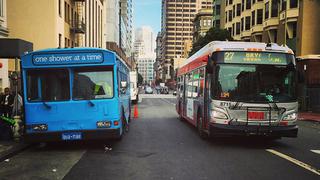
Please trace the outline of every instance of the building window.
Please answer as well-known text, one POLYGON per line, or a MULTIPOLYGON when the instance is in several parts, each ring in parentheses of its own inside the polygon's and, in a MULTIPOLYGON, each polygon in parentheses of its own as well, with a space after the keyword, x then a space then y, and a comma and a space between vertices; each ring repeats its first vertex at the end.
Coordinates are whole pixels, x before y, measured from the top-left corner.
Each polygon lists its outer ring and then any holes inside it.
POLYGON ((221 7, 222 6, 218 5, 216 7, 216 15, 220 15, 221 11, 220 13, 221 7))
POLYGON ((4 17, 4 4, 3 0, 0 0, 0 17, 4 17))
POLYGON ((246 17, 245 18, 245 22, 246 20, 245 25, 245 30, 250 30, 250 22, 251 24, 250 18, 252 17, 248 16, 246 17))
POLYGON ((290 8, 297 8, 298 6, 298 0, 290 0, 290 8))
POLYGON ((67 40, 67 38, 65 38, 65 47, 68 47, 67 40))
POLYGON ((251 9, 251 0, 247 0, 246 5, 246 9, 251 9))
POLYGON ((241 18, 241 31, 245 30, 244 29, 244 18, 241 18))
POLYGON ((257 24, 262 24, 263 20, 263 9, 258 9, 257 12, 257 24))
POLYGON ((256 21, 255 15, 255 11, 252 11, 252 17, 251 15, 252 20, 251 18, 252 22, 252 26, 255 26, 255 19, 256 21))
POLYGON ((232 36, 236 35, 235 34, 235 24, 232 24, 232 36))
POLYGON ((59 34, 58 37, 58 44, 59 46, 57 47, 61 48, 62 38, 62 34, 59 34))
POLYGON ((278 17, 278 0, 272 0, 271 9, 271 18, 274 17, 278 17))
POLYGON ((245 0, 242 0, 242 11, 244 11, 245 4, 245 0))
POLYGON ((287 0, 282 0, 281 7, 281 11, 282 11, 286 10, 287 4, 287 0))
POLYGON ((60 18, 61 16, 61 0, 59 0, 58 3, 58 11, 60 18))
POLYGON ((225 21, 227 24, 228 20, 228 14, 229 13, 225 12, 225 21))
POLYGON ((268 1, 265 5, 265 19, 266 21, 269 17, 269 3, 268 1))
POLYGON ((232 10, 229 10, 229 16, 228 21, 231 22, 232 20, 232 10))
POLYGON ((236 35, 239 35, 240 33, 240 22, 237 22, 236 25, 236 35))
POLYGON ((236 13, 235 5, 233 5, 233 19, 235 17, 236 13))
POLYGON ((241 3, 237 4, 236 13, 237 11, 237 16, 240 16, 241 14, 241 4, 239 4, 241 3))
POLYGON ((66 23, 67 21, 67 3, 65 1, 64 8, 64 17, 66 23))

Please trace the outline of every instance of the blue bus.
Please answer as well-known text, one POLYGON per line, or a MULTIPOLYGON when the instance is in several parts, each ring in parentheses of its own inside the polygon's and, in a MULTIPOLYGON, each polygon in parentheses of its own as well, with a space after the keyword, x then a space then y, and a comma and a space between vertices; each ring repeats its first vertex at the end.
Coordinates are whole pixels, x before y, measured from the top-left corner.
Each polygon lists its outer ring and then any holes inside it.
POLYGON ((105 49, 91 48, 67 48, 65 49, 51 49, 36 51, 23 56, 21 65, 22 71, 23 93, 25 116, 25 139, 30 142, 66 141, 71 140, 107 139, 112 138, 121 139, 124 133, 128 131, 130 119, 131 110, 130 106, 129 69, 122 59, 113 52, 105 49))

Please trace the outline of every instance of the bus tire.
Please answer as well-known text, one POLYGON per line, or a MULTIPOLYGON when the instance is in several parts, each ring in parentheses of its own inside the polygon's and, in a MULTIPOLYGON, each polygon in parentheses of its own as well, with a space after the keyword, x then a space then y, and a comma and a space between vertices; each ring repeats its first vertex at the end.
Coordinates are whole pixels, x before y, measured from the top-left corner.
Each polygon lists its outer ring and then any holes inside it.
MULTIPOLYGON (((127 121, 126 120, 125 114, 123 110, 122 113, 123 111, 122 115, 122 119, 121 117, 122 121, 122 126, 123 134, 127 133, 128 131, 129 133, 129 125, 127 121)), ((130 119, 130 114, 129 117, 130 119)))
POLYGON ((208 139, 208 134, 204 131, 203 126, 203 119, 201 114, 199 110, 198 112, 197 119, 197 127, 198 133, 201 139, 208 139))

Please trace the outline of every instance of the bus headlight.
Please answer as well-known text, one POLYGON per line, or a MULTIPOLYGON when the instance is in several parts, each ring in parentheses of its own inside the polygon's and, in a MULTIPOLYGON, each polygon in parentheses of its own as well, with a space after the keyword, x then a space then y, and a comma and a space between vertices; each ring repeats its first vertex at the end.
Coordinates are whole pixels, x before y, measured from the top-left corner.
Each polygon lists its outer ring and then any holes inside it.
POLYGON ((48 129, 48 128, 47 124, 36 124, 32 125, 32 130, 35 131, 47 131, 48 129))
POLYGON ((96 123, 98 129, 99 128, 107 128, 111 126, 111 125, 110 121, 99 121, 96 123))
POLYGON ((211 120, 212 118, 217 119, 228 119, 227 115, 225 113, 213 110, 212 112, 211 110, 211 120))
POLYGON ((297 113, 292 113, 287 115, 282 119, 285 121, 292 121, 297 120, 297 113))

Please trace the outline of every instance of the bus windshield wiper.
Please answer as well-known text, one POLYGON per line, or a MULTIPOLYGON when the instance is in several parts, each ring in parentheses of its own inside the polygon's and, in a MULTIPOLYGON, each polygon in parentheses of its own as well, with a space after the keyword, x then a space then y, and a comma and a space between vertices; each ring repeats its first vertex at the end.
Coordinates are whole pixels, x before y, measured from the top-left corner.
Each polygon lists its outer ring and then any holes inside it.
POLYGON ((48 103, 43 100, 42 102, 44 106, 48 109, 51 109, 51 106, 48 104, 46 104, 48 103))
POLYGON ((88 102, 91 107, 95 106, 95 104, 90 100, 88 100, 88 102))

